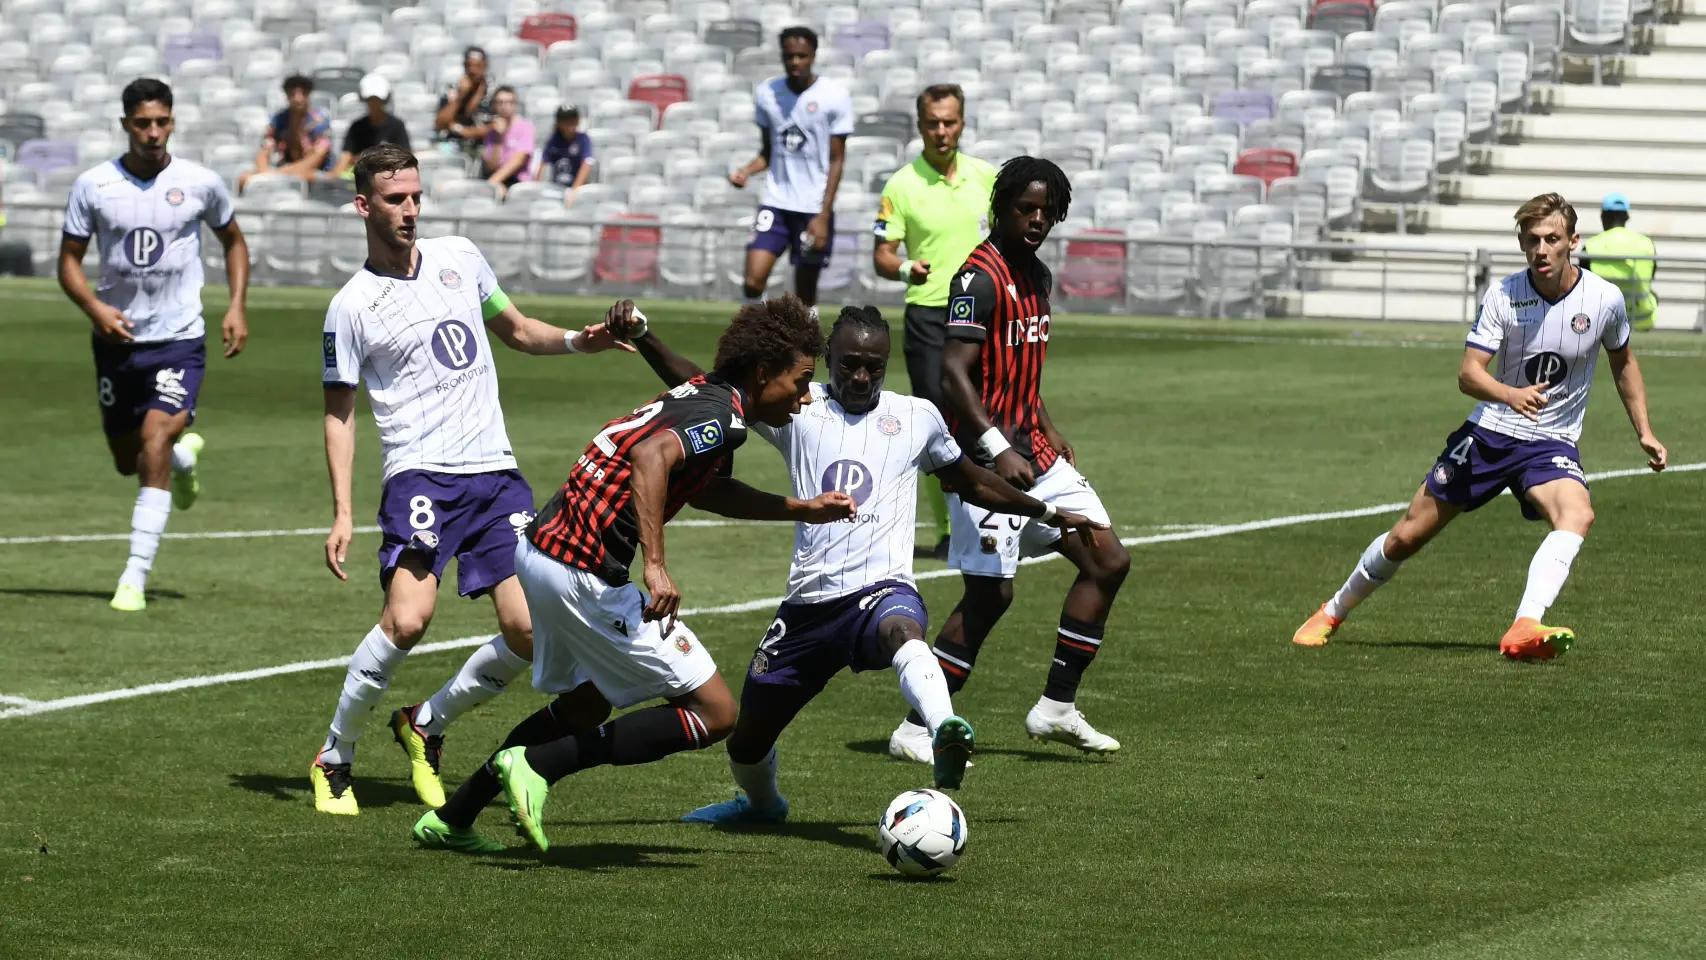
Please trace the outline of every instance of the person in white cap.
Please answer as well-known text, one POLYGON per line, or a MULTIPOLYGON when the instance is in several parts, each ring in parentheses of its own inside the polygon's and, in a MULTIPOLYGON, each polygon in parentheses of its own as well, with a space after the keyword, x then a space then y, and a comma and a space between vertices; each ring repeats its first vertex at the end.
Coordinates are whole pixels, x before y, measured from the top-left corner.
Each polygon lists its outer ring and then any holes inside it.
POLYGON ((383 74, 369 73, 359 83, 359 95, 367 105, 367 114, 351 123, 344 138, 339 159, 330 177, 351 179, 356 158, 366 149, 384 143, 388 143, 412 150, 407 129, 403 121, 388 112, 388 105, 391 94, 390 82, 383 74))

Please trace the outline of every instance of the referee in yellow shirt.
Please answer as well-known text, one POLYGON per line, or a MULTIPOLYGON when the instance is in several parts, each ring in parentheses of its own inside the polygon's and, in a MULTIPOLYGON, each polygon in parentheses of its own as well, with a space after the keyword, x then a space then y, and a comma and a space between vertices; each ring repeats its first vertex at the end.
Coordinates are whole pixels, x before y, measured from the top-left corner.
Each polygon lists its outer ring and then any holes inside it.
MULTIPOLYGON (((907 282, 903 351, 914 396, 928 399, 942 410, 941 370, 950 282, 953 274, 988 234, 991 194, 997 171, 990 163, 958 152, 958 144, 965 127, 965 96, 959 85, 943 84, 927 87, 916 99, 917 127, 924 144, 924 154, 892 175, 883 190, 875 227, 874 270, 882 278, 907 282)), ((948 537, 947 507, 940 487, 932 487, 927 491, 937 532, 934 550, 920 546, 918 553, 946 560, 948 537)))

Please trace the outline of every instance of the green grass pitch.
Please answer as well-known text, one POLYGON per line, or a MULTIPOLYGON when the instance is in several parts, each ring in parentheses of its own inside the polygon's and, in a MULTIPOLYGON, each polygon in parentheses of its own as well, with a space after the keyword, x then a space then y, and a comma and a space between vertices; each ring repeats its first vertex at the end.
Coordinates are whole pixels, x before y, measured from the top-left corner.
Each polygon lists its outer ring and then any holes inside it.
MULTIPOLYGON (((1550 666, 1509 665, 1495 654, 1541 532, 1504 499, 1446 532, 1321 651, 1292 649, 1290 631, 1336 586, 1387 514, 1136 545, 1133 568, 1080 705, 1126 748, 1105 760, 1026 740, 1021 718, 1040 690, 1068 570, 1059 562, 1025 569, 1014 605, 956 706, 977 725, 981 752, 960 796, 971 825, 968 855, 940 882, 904 883, 876 855, 874 819, 895 792, 928 783, 928 770, 888 760, 885 739, 903 708, 891 674, 843 675, 783 738, 780 773, 795 818, 782 830, 716 830, 675 822, 681 812, 731 793, 723 749, 573 777, 552 793, 550 854, 524 849, 494 806, 481 826, 515 847, 481 859, 417 850, 406 832, 418 814, 402 758, 376 715, 357 758, 359 819, 315 816, 304 773, 333 707, 342 671, 322 669, 0 719, 0 957, 703 957, 1077 957, 1514 958, 1699 956, 1706 952, 1706 725, 1700 721, 1701 559, 1706 556, 1706 471, 1597 481, 1598 524, 1552 617, 1579 630, 1577 648, 1550 666)), ((1405 500, 1471 404, 1454 390, 1460 328, 1064 318, 1056 320, 1045 395, 1125 536, 1141 537, 1405 500)), ((159 553, 146 615, 114 615, 105 605, 126 554, 123 540, 17 543, 18 538, 126 533, 135 484, 113 474, 99 431, 86 322, 45 282, 0 285, 1 474, 7 501, 0 539, 0 706, 347 655, 376 618, 375 535, 357 535, 347 585, 324 571, 320 535, 169 539, 159 553)), ((237 360, 210 359, 198 429, 207 437, 201 503, 170 518, 173 534, 324 527, 329 504, 320 438, 319 331, 329 291, 255 291, 249 350, 237 360)), ((658 388, 634 357, 529 358, 498 350, 505 410, 523 468, 542 502, 601 422, 648 399, 658 388)), ((672 568, 692 608, 774 598, 784 586, 790 530, 753 526, 670 529, 672 568)), ((1640 336, 1656 428, 1679 465, 1706 460, 1706 350, 1696 336, 1640 336)), ((452 728, 444 772, 453 787, 540 698, 520 687, 452 728)), ((1639 467, 1642 462, 1603 364, 1582 449, 1590 472, 1639 467)), ((769 610, 695 617, 693 625, 736 685, 769 610)), ((651 304, 653 323, 677 346, 705 358, 728 307, 651 304)), ((436 651, 406 661, 381 712, 435 690, 463 654, 436 651)), ((491 632, 491 607, 444 592, 429 642, 491 632)), ((379 490, 376 436, 363 404, 358 435, 357 523, 370 523, 379 490)), ((784 478, 778 456, 756 441, 737 458, 742 477, 775 490, 784 478)), ((523 308, 559 323, 590 322, 601 304, 522 297, 523 308)), ((958 597, 955 580, 922 584, 938 623, 958 597)), ((890 386, 905 388, 898 342, 890 386)))

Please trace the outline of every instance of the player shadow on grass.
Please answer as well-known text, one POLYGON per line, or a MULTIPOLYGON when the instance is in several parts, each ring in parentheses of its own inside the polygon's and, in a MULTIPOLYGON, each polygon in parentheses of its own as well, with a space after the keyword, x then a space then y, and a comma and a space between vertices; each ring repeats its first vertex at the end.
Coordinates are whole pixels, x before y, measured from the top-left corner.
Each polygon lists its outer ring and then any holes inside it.
MULTIPOLYGON (((974 763, 979 757, 996 756, 1011 756, 1033 762, 1052 763, 1107 762, 1108 758, 1076 752, 1071 753, 1021 748, 1004 748, 977 746, 973 755, 974 763)), ((888 740, 852 740, 845 745, 849 750, 888 758, 888 740)))
MULTIPOLYGON (((260 773, 233 773, 228 776, 231 787, 242 789, 280 801, 312 805, 312 794, 306 771, 298 776, 282 776, 260 773)), ((405 781, 363 777, 357 784, 358 802, 363 809, 387 807, 397 805, 421 806, 411 785, 405 781)))
MULTIPOLYGON (((17 588, 0 588, 0 596, 14 596, 30 598, 62 598, 110 600, 112 596, 112 590, 85 590, 39 587, 19 587, 17 588)), ((185 600, 185 595, 179 591, 149 588, 146 593, 148 600, 185 600)))
MULTIPOLYGON (((658 857, 686 856, 705 853, 702 848, 656 845, 608 843, 586 843, 582 844, 553 845, 549 851, 541 853, 530 846, 518 846, 477 858, 490 867, 507 871, 524 871, 546 866, 593 872, 602 872, 629 868, 698 869, 699 863, 654 859, 658 857)), ((569 826, 586 826, 583 822, 569 826)))
POLYGON ((879 849, 875 839, 872 825, 866 823, 792 820, 779 824, 684 824, 678 818, 649 820, 627 819, 623 820, 579 821, 582 826, 683 826, 687 829, 712 831, 721 834, 726 834, 792 838, 831 844, 857 850, 875 852, 879 849))
POLYGON ((1395 649, 1415 649, 1454 652, 1477 652, 1484 653, 1498 650, 1496 644, 1489 644, 1483 641, 1442 641, 1408 640, 1377 641, 1350 639, 1334 640, 1335 645, 1353 646, 1378 649, 1382 648, 1395 649))

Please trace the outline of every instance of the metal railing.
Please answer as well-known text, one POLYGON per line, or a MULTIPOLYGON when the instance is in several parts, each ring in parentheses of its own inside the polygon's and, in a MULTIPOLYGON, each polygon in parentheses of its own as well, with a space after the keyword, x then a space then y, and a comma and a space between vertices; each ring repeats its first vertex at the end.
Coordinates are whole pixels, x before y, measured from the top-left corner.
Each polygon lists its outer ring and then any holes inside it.
MULTIPOLYGON (((1063 229, 1041 254, 1054 270, 1057 309, 1204 317, 1291 317, 1468 322, 1487 284, 1523 266, 1519 253, 1478 248, 1330 241, 1279 244, 1229 239, 1209 241, 1100 232, 1086 235, 1063 229)), ((516 293, 599 294, 729 300, 739 298, 750 225, 629 217, 598 219, 553 218, 431 217, 421 220, 421 237, 465 235, 477 243, 506 289, 516 293)), ((354 213, 283 208, 243 213, 240 223, 249 241, 254 284, 338 287, 365 262, 365 239, 354 213)), ((819 297, 896 305, 904 299, 902 286, 873 275, 867 234, 846 231, 835 238, 832 262, 820 276, 819 297)), ((1663 257, 1655 286, 1664 326, 1700 329, 1706 316, 1706 259, 1663 257)), ((28 243, 38 275, 53 273, 63 213, 57 205, 22 203, 7 206, 9 222, 0 239, 28 243)), ((224 280, 222 251, 210 232, 204 236, 203 259, 210 283, 224 280)), ((780 292, 792 272, 784 261, 772 272, 772 292, 780 292)), ((87 268, 99 270, 92 252, 87 268)))

